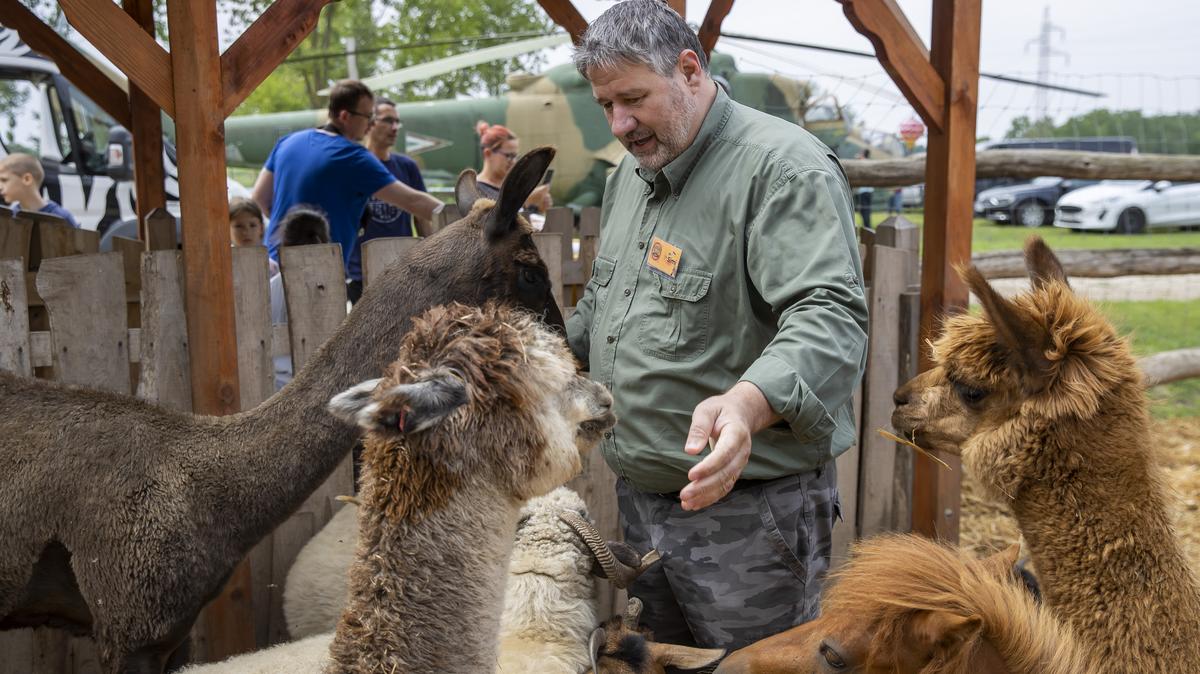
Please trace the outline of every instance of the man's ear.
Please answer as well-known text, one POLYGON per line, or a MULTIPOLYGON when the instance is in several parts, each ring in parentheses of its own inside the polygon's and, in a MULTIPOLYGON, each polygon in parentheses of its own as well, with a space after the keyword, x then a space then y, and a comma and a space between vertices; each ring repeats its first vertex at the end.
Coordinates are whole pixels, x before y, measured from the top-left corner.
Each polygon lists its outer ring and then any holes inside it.
POLYGON ((680 52, 678 59, 678 66, 685 79, 688 86, 693 89, 699 86, 703 75, 703 69, 700 64, 700 58, 693 50, 685 49, 680 52))

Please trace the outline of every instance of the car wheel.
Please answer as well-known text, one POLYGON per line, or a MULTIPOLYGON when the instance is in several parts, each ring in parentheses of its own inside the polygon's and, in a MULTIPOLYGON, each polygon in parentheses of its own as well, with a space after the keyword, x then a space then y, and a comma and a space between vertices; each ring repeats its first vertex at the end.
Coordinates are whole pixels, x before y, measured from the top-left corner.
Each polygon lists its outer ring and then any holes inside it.
POLYGON ((1118 216, 1116 228, 1117 232, 1125 234, 1139 234, 1145 232, 1145 216, 1143 212, 1136 208, 1129 208, 1124 211, 1118 216))
POLYGON ((1044 225, 1049 224, 1052 219, 1051 211, 1043 204, 1039 201, 1035 200, 1028 200, 1020 203, 1013 209, 1015 222, 1025 227, 1040 227, 1044 225))

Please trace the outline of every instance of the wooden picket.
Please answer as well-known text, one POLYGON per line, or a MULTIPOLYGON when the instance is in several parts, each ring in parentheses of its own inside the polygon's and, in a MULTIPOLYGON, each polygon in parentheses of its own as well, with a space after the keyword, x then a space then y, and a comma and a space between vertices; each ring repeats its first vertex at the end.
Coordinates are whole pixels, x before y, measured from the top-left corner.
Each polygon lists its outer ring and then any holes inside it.
MULTIPOLYGON (((0 254, 16 259, 0 259, 0 369, 130 393, 175 409, 191 409, 191 398, 180 252, 174 247, 174 223, 160 216, 153 225, 158 249, 144 250, 140 242, 117 242, 112 253, 94 254, 86 237, 64 236, 55 222, 11 217, 0 210, 0 254)), ((854 394, 855 418, 860 421, 858 442, 837 460, 843 521, 834 531, 834 562, 842 561, 852 539, 875 532, 908 528, 912 456, 876 434, 876 428, 888 428, 892 390, 915 371, 917 304, 915 227, 897 220, 863 236, 871 317, 867 376, 854 394)), ((233 263, 242 408, 250 409, 274 393, 272 356, 292 356, 296 371, 341 324, 347 312, 340 248, 331 244, 282 249, 282 270, 289 323, 271 325, 266 256, 263 248, 234 249, 233 263)), ((282 613, 282 593, 287 573, 299 549, 342 505, 334 499, 353 490, 349 456, 289 519, 251 551, 252 603, 259 647, 288 639, 282 613)), ((552 209, 535 242, 550 272, 554 294, 567 316, 583 293, 600 243, 599 209, 584 209, 577 221, 568 209, 552 209)), ((92 674, 99 671, 92 643, 52 629, 0 632, 0 673, 92 674)), ((585 472, 569 484, 582 495, 604 538, 620 539, 613 474, 596 449, 585 460, 585 472)), ((364 280, 368 288, 394 260, 420 241, 409 239, 376 239, 364 245, 364 280)), ((624 607, 624 593, 609 588, 601 612, 617 612, 624 607)))

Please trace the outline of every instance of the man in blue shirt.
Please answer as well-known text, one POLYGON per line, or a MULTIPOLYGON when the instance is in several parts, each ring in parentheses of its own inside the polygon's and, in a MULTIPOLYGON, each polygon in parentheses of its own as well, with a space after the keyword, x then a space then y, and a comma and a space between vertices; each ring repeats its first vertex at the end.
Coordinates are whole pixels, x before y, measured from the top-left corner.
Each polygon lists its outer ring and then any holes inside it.
MULTIPOLYGON (((388 170, 396 179, 415 190, 425 192, 426 188, 417 163, 409 157, 392 151, 397 139, 401 124, 394 102, 379 97, 375 102, 375 118, 366 135, 366 147, 388 170)), ((382 200, 371 198, 368 203, 362 217, 362 225, 347 266, 349 300, 355 304, 362 293, 362 247, 365 242, 375 238, 388 237, 413 237, 412 217, 410 213, 382 200)), ((422 235, 428 237, 427 223, 417 223, 422 235)))
POLYGON ((305 204, 322 210, 329 219, 331 239, 342 246, 344 262, 348 265, 355 243, 364 206, 372 196, 430 221, 445 205, 434 197, 411 188, 397 180, 376 157, 360 144, 373 119, 374 97, 370 89, 358 81, 344 80, 335 84, 331 92, 328 111, 329 123, 322 127, 297 132, 284 137, 277 142, 255 184, 253 196, 270 220, 266 236, 271 257, 278 260, 277 224, 294 205, 305 204))

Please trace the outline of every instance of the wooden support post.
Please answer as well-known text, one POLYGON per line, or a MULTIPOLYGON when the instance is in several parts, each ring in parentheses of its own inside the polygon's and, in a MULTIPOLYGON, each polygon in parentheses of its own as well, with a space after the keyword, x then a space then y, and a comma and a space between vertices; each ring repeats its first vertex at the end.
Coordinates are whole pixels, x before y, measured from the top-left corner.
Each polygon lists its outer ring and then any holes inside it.
MULTIPOLYGON (((945 84, 944 96, 946 116, 941 131, 930 127, 926 171, 924 250, 921 284, 920 344, 924 345, 938 333, 936 321, 946 314, 965 309, 968 301, 968 290, 955 273, 954 266, 970 260, 975 170, 975 142, 981 10, 981 0, 933 0, 932 62, 945 84)), ((956 458, 942 455, 956 470, 946 471, 929 461, 918 461, 914 467, 913 527, 915 531, 954 543, 958 541, 961 475, 956 458)), ((921 371, 931 368, 930 354, 922 348, 920 363, 921 371)))
POLYGON ((712 0, 700 28, 698 38, 707 58, 711 57, 711 53, 720 35, 721 26, 724 19, 731 11, 733 0, 712 0))
MULTIPOLYGON (((173 99, 176 104, 177 143, 189 352, 194 411, 204 414, 223 415, 239 411, 240 405, 231 248, 229 244, 223 120, 223 90, 215 3, 190 0, 169 0, 167 5, 170 34, 178 38, 172 40, 173 99)), ((208 638, 207 659, 217 660, 255 648, 249 565, 243 562, 235 569, 224 592, 202 614, 200 622, 208 638)))
POLYGON ((539 4, 551 19, 570 34, 573 42, 578 45, 588 26, 587 21, 574 6, 570 0, 538 0, 539 4))
MULTIPOLYGON (((150 239, 147 229, 147 217, 154 209, 166 207, 162 129, 160 109, 146 93, 132 80, 129 84, 129 103, 131 126, 137 218, 139 223, 139 238, 145 243, 150 239)), ((123 8, 145 32, 153 36, 155 30, 152 0, 123 0, 123 8)))

